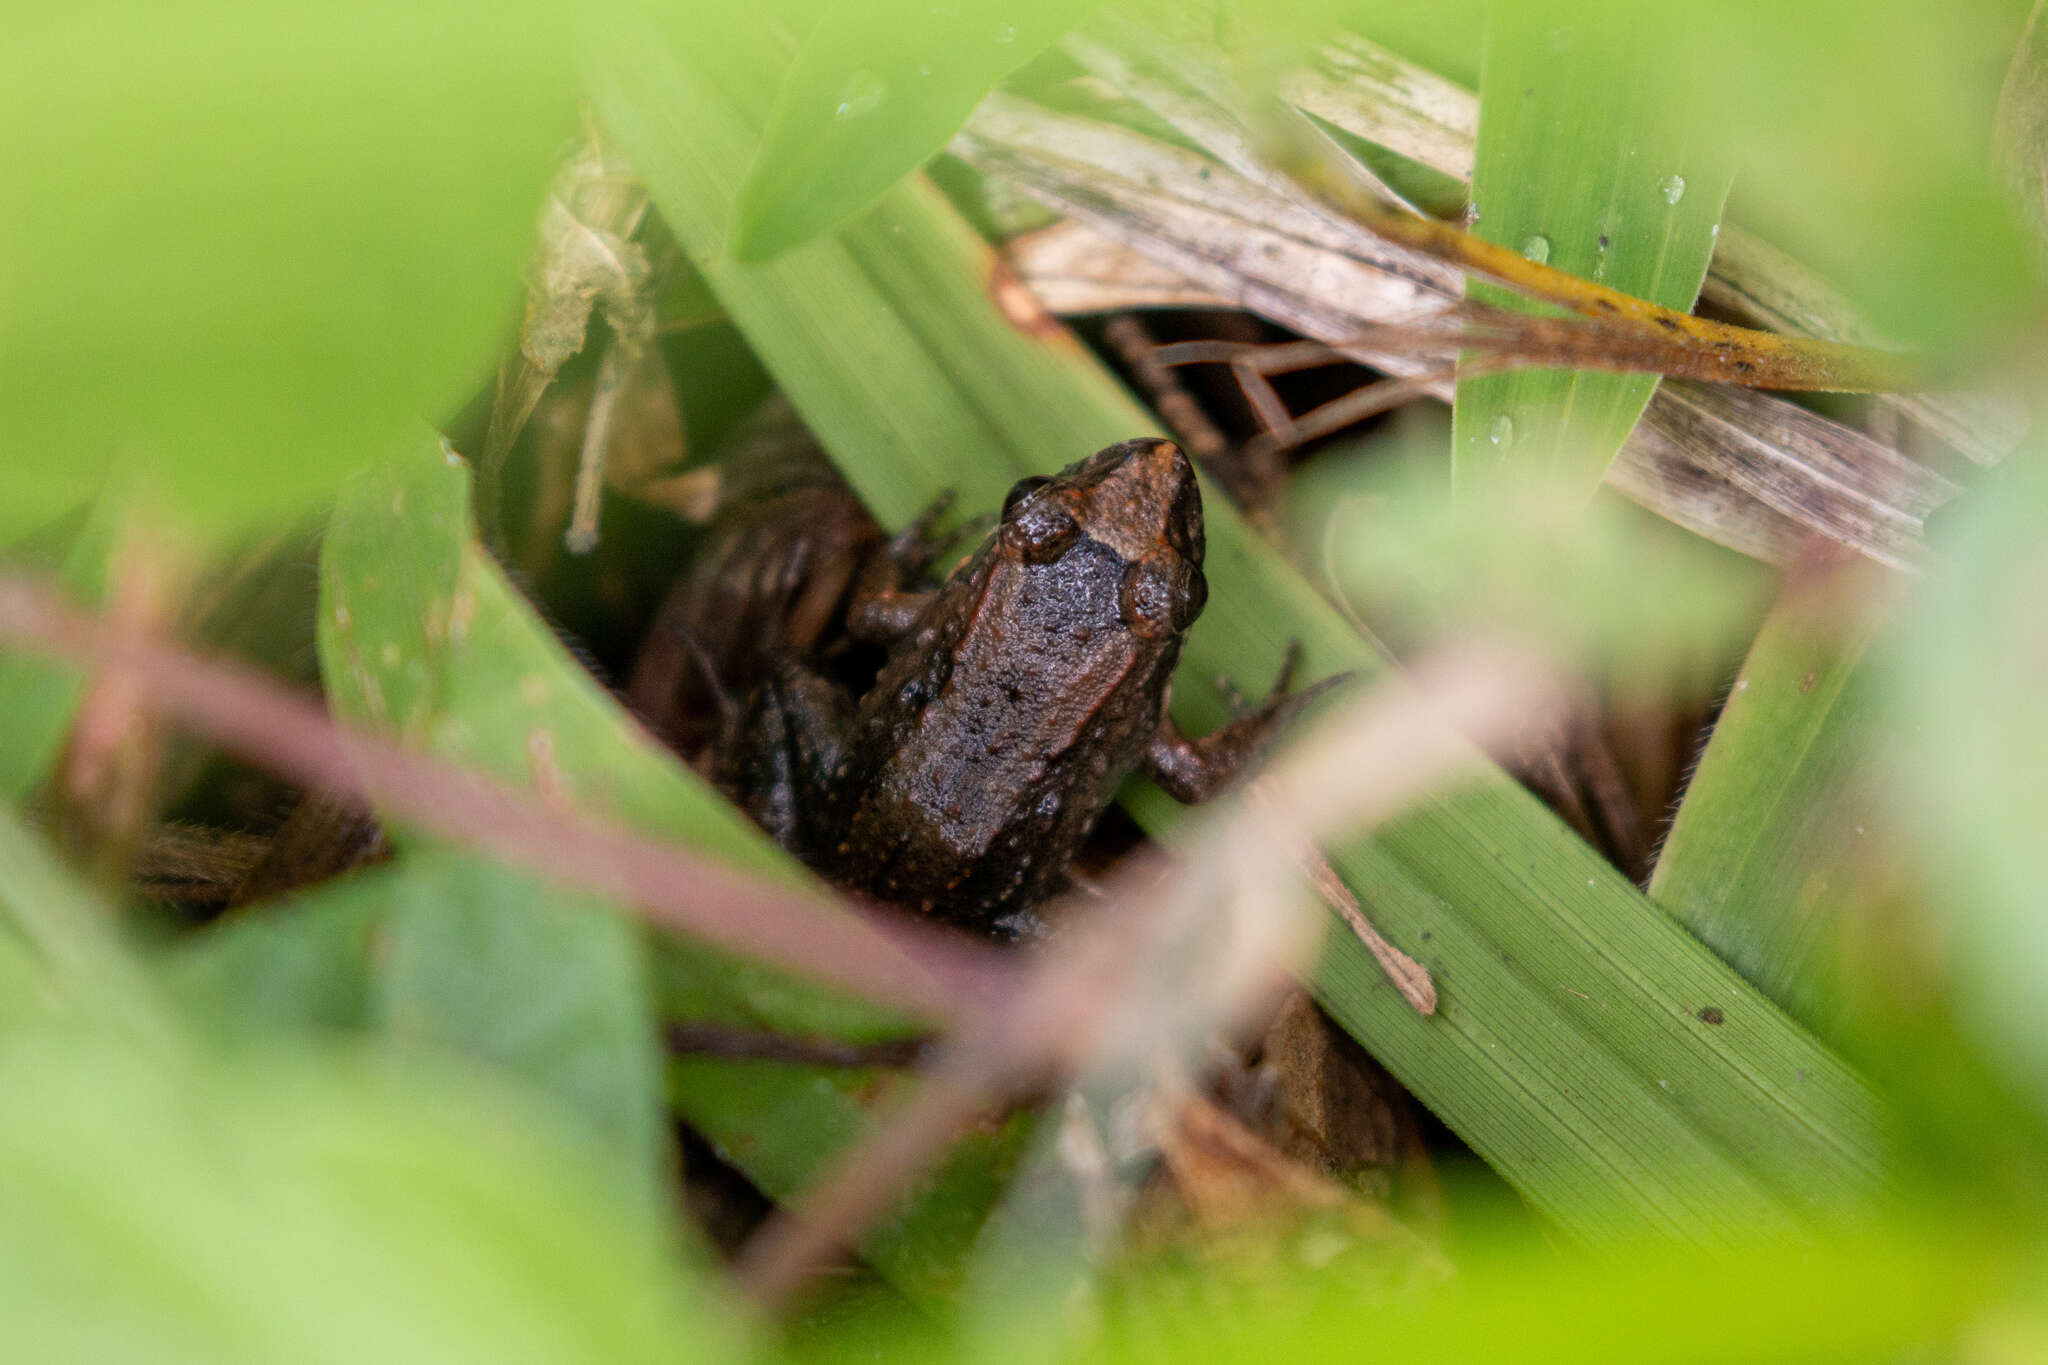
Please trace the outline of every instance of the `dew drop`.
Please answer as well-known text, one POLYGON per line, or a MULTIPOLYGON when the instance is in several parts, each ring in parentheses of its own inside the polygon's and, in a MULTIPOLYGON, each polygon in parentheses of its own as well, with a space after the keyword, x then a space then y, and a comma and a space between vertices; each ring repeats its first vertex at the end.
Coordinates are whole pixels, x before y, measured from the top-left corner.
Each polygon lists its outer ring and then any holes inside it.
POLYGON ((1505 451, 1512 442, 1514 431, 1512 419, 1506 413, 1495 417, 1489 427, 1487 435, 1489 442, 1505 451))
POLYGON ((995 34, 995 41, 1000 45, 1009 45, 1015 42, 1017 35, 1016 26, 1005 24, 995 34))
POLYGON ((835 115, 840 118, 854 118, 869 113, 881 105, 886 93, 886 86, 874 72, 862 69, 850 74, 842 88, 835 115))
POLYGON ((1674 174, 1667 177, 1661 182, 1659 188, 1667 204, 1676 205, 1682 198, 1686 189, 1686 182, 1682 176, 1674 174))
POLYGON ((1525 239, 1521 246, 1521 253, 1528 259, 1539 264, 1547 263, 1550 252, 1550 240, 1546 237, 1537 233, 1525 239))

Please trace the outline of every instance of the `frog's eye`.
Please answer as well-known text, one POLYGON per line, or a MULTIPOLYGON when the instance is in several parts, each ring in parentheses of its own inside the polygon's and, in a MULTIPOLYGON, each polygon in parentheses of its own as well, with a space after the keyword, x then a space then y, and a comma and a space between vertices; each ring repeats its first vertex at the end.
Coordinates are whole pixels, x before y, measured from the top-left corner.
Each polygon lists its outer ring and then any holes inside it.
MULTIPOLYGON (((1038 502, 1013 509, 1006 506, 1002 530, 1003 541, 1026 562, 1047 563, 1062 553, 1079 537, 1079 527, 1070 515, 1055 502, 1038 502)), ((1012 500, 1019 495, 1013 489, 1012 500)))
POLYGON ((1154 640, 1187 630, 1206 603, 1207 590, 1204 575, 1182 558, 1149 558, 1128 565, 1119 586, 1119 611, 1126 625, 1139 636, 1154 640))
POLYGON ((1183 590, 1176 598, 1175 629, 1183 632, 1190 627, 1199 616, 1206 604, 1208 592, 1205 574, 1198 568, 1191 568, 1183 590))
POLYGON ((1022 479, 1013 485, 1006 496, 1001 512, 1002 519, 1007 520, 1017 505, 1031 493, 1052 481, 1046 476, 1031 476, 1022 479))

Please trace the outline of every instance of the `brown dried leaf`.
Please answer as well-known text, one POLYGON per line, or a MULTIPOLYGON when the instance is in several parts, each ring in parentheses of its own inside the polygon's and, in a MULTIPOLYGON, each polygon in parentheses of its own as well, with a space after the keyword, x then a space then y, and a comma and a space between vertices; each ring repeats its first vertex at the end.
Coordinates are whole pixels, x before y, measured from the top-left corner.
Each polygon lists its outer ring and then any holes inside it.
MULTIPOLYGON (((1007 177, 1084 226, 1057 237, 1042 233, 1012 245, 1012 262, 1028 283, 1038 279, 1040 253, 1051 249, 1062 262, 1086 253, 1085 229, 1181 274, 1202 296, 1255 312, 1395 376, 1424 375, 1437 361, 1408 350, 1378 351, 1349 342, 1376 326, 1425 323, 1456 306, 1463 287, 1454 268, 1396 247, 1310 203, 1242 178, 1207 158, 1114 125, 1062 115, 998 93, 981 105, 952 150, 985 172, 1007 177)), ((1860 433, 1769 395, 1696 386, 1665 384, 1609 474, 1617 489, 1678 524, 1745 553, 1782 563, 1807 533, 1818 533, 1896 568, 1915 563, 1923 515, 1955 491, 1947 481, 1860 433)))

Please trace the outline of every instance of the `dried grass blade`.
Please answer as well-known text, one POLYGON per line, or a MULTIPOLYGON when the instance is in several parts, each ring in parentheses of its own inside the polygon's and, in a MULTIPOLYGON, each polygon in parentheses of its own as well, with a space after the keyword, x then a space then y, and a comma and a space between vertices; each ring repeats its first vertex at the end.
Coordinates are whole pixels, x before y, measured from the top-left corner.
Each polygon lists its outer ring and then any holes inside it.
MULTIPOLYGON (((1337 223, 1196 154, 1114 125, 1058 114, 1001 93, 988 97, 952 148, 983 172, 1003 176, 1085 227, 1052 229, 1020 245, 1019 270, 1036 281, 1039 244, 1050 243, 1054 271, 1091 252, 1131 252, 1178 275, 1196 294, 1253 311, 1399 377, 1426 374, 1434 362, 1430 356, 1349 344, 1363 332, 1389 324, 1425 323, 1457 303, 1455 271, 1393 253, 1369 233, 1337 223), (1098 233, 1115 247, 1091 246, 1079 233, 1098 233)), ((1954 490, 1940 477, 1858 432, 1779 399, 1742 390, 1716 391, 1711 421, 1697 410, 1696 390, 1672 385, 1654 399, 1608 476, 1621 492, 1709 539, 1767 560, 1784 562, 1808 534, 1822 534, 1885 564, 1914 563, 1920 520, 1954 490), (1867 464, 1845 492, 1843 470, 1867 464)))

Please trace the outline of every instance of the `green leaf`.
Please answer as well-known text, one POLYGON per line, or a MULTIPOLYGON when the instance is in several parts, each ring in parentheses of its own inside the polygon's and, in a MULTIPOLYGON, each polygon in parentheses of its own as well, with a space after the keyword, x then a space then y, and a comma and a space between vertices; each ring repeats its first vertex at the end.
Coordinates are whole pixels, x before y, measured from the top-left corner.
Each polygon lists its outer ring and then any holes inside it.
POLYGON ((592 1176, 589 1147, 528 1106, 464 1073, 320 1051, 164 1059, 77 1028, 39 1030, 0 1049, 0 1308, 18 1350, 43 1360, 188 1362, 521 1360, 555 1362, 733 1360, 743 1343, 661 1226, 592 1176))
POLYGON ((942 149, 983 95, 1011 73, 1037 56, 1095 7, 1100 0, 1053 0, 1031 5, 1012 0, 836 0, 812 30, 782 84, 758 153, 734 206, 732 250, 742 260, 765 260, 848 223, 893 184, 942 149))
POLYGON ((1583 487, 1560 479, 1491 484, 1451 497, 1441 455, 1446 423, 1417 420, 1413 434, 1376 433, 1355 450, 1330 450, 1295 477, 1287 495, 1294 544, 1323 546, 1320 565, 1328 585, 1398 653, 1433 639, 1502 633, 1540 641, 1559 656, 1627 678, 1665 667, 1672 658, 1738 650, 1769 599, 1770 575, 1754 562, 1660 523, 1618 498, 1596 498, 1589 506, 1583 487), (1405 458, 1433 476, 1423 485, 1402 463, 1405 458))
MULTIPOLYGON (((661 1188, 667 1157, 653 1010, 640 934, 604 907, 520 873, 427 847, 407 847, 403 874, 376 882, 390 898, 378 929, 382 941, 369 1004, 376 1024, 397 1038, 422 1040, 502 1066, 562 1102, 611 1143, 619 1168, 649 1196, 661 1188)), ((530 781, 552 775, 534 729, 516 729, 517 712, 545 698, 550 659, 527 639, 507 589, 464 557, 468 536, 467 472, 442 450, 428 450, 383 477, 364 478, 338 509, 323 546, 320 632, 323 673, 337 711, 427 740, 431 749, 487 749, 507 768, 500 743, 508 733, 519 740, 517 776, 530 781), (465 665, 489 668, 510 704, 466 705, 465 665), (480 585, 464 578, 464 567, 488 580, 480 585)))
POLYGON ((591 899, 540 891, 533 878, 474 857, 409 857, 406 875, 389 883, 393 898, 375 979, 378 1026, 393 1039, 448 1047, 523 1077, 582 1119, 622 1158, 621 1169, 648 1177, 642 1193, 658 1201, 670 1162, 658 1043, 650 1026, 653 1006, 637 927, 591 899))
MULTIPOLYGON (((45 994, 35 1005, 49 1005, 122 1027, 129 1037, 152 1046, 168 1045, 176 1033, 160 996, 117 933, 114 911, 64 867, 38 834, 29 829, 12 809, 0 804, 0 934, 12 933, 36 960, 42 975, 34 982, 45 994)), ((14 1002, 14 1011, 25 1011, 32 1002, 14 1002)))
POLYGON ((349 876, 223 922, 177 946, 167 963, 168 978, 190 1005, 233 1036, 262 1037, 281 1028, 304 1033, 376 1033, 403 1046, 462 1055, 517 1078, 579 1120, 612 1153, 612 1164, 651 1203, 660 1200, 669 1158, 657 1047, 648 1023, 653 1005, 634 928, 600 905, 536 888, 531 878, 464 854, 437 848, 408 849, 396 864, 349 876))
POLYGON ((2048 575, 2048 542, 2041 533, 2048 502, 2048 469, 2037 437, 1942 526, 1943 564, 1885 663, 1893 683, 1888 730, 1902 739, 1910 766, 1902 803, 1926 834, 1919 842, 1936 895, 1928 899, 1946 917, 1958 1008, 1986 1055, 1997 1059, 2043 1112, 2048 1112, 2048 1019, 2039 985, 2048 969, 2048 919, 2041 914, 2041 893, 2048 880, 2041 774, 2048 763, 2048 712, 2042 707, 2044 646, 2040 607, 2048 575))
MULTIPOLYGON (((1357 940, 1338 934, 1315 977, 1325 1003, 1404 1083, 1569 1233, 1603 1239, 1654 1228, 1708 1241, 1737 1240, 1756 1222, 1798 1219, 1867 1200, 1883 1182, 1886 1116, 1862 1081, 1674 924, 1522 790, 1498 776, 1404 816, 1375 841, 1342 850, 1335 859, 1393 940, 1435 971, 1444 1006, 1432 1020, 1414 1015, 1357 940), (1698 1017, 1710 1005, 1724 1012, 1718 1025, 1698 1017)), ((696 11, 663 34, 624 26, 595 87, 601 114, 646 179, 655 201, 751 344, 866 498, 888 521, 904 521, 943 487, 959 489, 964 507, 995 506, 1006 483, 1158 426, 1067 333, 1005 288, 993 257, 927 184, 913 179, 839 236, 761 267, 723 258, 725 215, 761 134, 760 116, 740 93, 774 78, 786 56, 774 39, 723 11, 696 11)), ((1217 496, 1208 501, 1210 605, 1188 644, 1175 713, 1199 731, 1226 711, 1206 677, 1259 678, 1298 640, 1312 674, 1350 668, 1375 677, 1386 662, 1217 496)), ((1181 815, 1160 797, 1136 808, 1154 831, 1169 829, 1181 815)))
MULTIPOLYGON (((85 670, 43 657, 0 651, 0 717, 6 718, 0 733, 0 798, 20 802, 32 795, 46 778, 61 749, 85 689, 85 670)), ((5 555, 11 567, 53 569, 56 584, 81 605, 102 602, 119 519, 119 498, 103 497, 84 516, 66 550, 50 557, 5 555)))
POLYGON ((1954 1212, 1939 1222, 1901 1218, 1860 1226, 1850 1238, 1761 1240, 1726 1258, 1654 1244, 1593 1263, 1543 1250, 1514 1257, 1472 1257, 1452 1284, 1426 1291, 1400 1283, 1367 1299, 1386 1274, 1382 1249, 1360 1246, 1313 1270, 1291 1254, 1250 1284, 1220 1286, 1212 1262, 1195 1271, 1167 1264, 1109 1289, 1103 1323, 1066 1357, 1083 1361, 1280 1360, 1352 1359, 1408 1363, 1496 1360, 1565 1365, 1597 1358, 1667 1365, 1714 1360, 1832 1362, 1945 1357, 1999 1322, 2020 1359, 2043 1349, 2040 1319, 2013 1307, 2039 1291, 2031 1256, 1988 1232, 1979 1219, 1954 1212))
MULTIPOLYGON (((1702 125, 1702 112, 1689 105, 1687 24, 1609 0, 1526 0, 1494 7, 1480 84, 1481 111, 1472 190, 1478 235, 1563 270, 1671 308, 1690 310, 1705 274, 1735 162, 1702 125)), ((1454 465, 1460 488, 1475 487, 1502 471, 1549 475, 1595 489, 1656 387, 1657 376, 1552 370, 1527 370, 1459 380, 1454 415, 1454 465)), ((1477 301, 1527 309, 1505 289, 1474 283, 1469 295, 1477 301)))
POLYGON ((1732 215, 1845 291, 1861 305, 1879 332, 1907 346, 1971 348, 2039 314, 2043 277, 2026 222, 1991 173, 1987 150, 1999 88, 2021 28, 2025 8, 2005 0, 1960 0, 1937 6, 1911 0, 1734 0, 1713 7, 1692 54, 1695 87, 1713 92, 1718 138, 1740 158, 1744 169, 1731 201, 1732 215))
POLYGON ((373 1017, 373 976, 395 891, 391 883, 410 875, 413 858, 401 864, 384 865, 326 882, 252 910, 231 915, 176 944, 165 961, 165 973, 176 992, 196 1013, 235 1029, 349 1032, 369 1028, 373 1017))
POLYGON ((252 6, 213 0, 171 6, 102 0, 19 13, 0 56, 0 138, 8 147, 0 281, 0 540, 92 497, 118 459, 151 481, 150 513, 215 534, 283 520, 328 501, 345 473, 466 397, 492 363, 495 340, 511 321, 516 273, 559 140, 574 131, 575 78, 561 10, 529 0, 376 0, 344 8, 304 3, 252 6))
POLYGON ((1836 584, 1792 592, 1775 608, 1758 634, 1689 785, 1651 877, 1649 895, 1774 1001, 1824 1036, 1837 1036, 1842 1019, 1839 952, 1845 918, 1888 860, 1890 852, 1864 832, 1883 829, 1869 809, 1874 726, 1870 670, 1861 668, 1877 617, 1836 584))
MULTIPOLYGON (((432 752, 777 877, 806 876, 726 801, 646 736, 562 646, 472 541, 467 514, 467 471, 425 447, 360 485, 337 511, 323 553, 322 660, 331 698, 342 713, 408 732, 432 752)), ((656 1020, 641 974, 651 970, 662 1015, 794 1033, 866 1038, 902 1036, 919 1025, 901 1014, 677 938, 660 940, 650 969, 618 950, 614 935, 629 927, 603 920, 584 899, 521 874, 500 871, 439 898, 409 891, 423 959, 407 974, 421 992, 470 990, 472 1001, 434 1032, 490 1056, 532 1023, 520 1019, 520 998, 553 992, 555 1017, 611 1020, 614 1077, 637 1087, 656 1020), (473 963, 467 935, 487 939, 492 963, 473 963), (620 1000, 633 1002, 630 1019, 614 1012, 620 1000)), ((869 1076, 769 1063, 683 1061, 672 1067, 667 1091, 676 1109, 771 1196, 792 1197, 886 1099, 869 1076)), ((957 1156, 958 1175, 924 1187, 862 1245, 866 1255, 901 1287, 926 1299, 945 1290, 955 1259, 990 1203, 1001 1141, 972 1143, 957 1156)), ((545 1046, 525 1064, 548 1066, 548 1088, 593 1096, 614 1116, 641 1111, 592 1080, 589 1064, 545 1046)), ((421 856, 415 840, 398 831, 407 861, 421 856)), ((449 1006, 422 998, 409 1011, 449 1006)))

